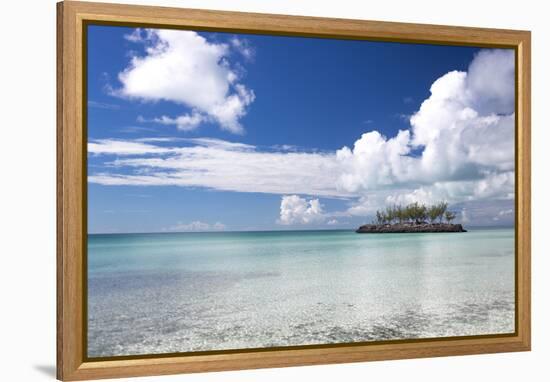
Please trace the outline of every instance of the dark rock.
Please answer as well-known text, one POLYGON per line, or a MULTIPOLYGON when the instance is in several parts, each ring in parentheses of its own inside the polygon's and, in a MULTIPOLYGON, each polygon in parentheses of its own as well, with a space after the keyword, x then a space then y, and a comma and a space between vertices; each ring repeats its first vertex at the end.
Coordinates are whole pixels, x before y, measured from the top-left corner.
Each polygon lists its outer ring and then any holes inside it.
POLYGON ((462 226, 461 224, 432 223, 421 223, 419 224, 407 223, 401 224, 368 224, 360 226, 356 231, 358 233, 424 233, 467 232, 462 226))

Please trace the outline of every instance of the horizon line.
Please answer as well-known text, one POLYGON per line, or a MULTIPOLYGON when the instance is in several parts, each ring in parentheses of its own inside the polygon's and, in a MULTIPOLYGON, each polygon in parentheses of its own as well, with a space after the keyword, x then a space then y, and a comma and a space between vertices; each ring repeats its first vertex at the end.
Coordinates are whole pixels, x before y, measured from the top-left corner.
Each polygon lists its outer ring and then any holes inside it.
MULTIPOLYGON (((197 234, 220 233, 249 233, 272 232, 303 232, 326 231, 348 231, 352 230, 354 231, 358 228, 312 228, 310 229, 269 229, 247 230, 240 230, 196 231, 153 231, 131 232, 88 232, 87 235, 126 235, 149 234, 175 234, 190 233, 197 234)), ((464 228, 477 229, 483 228, 487 229, 510 228, 515 228, 515 225, 468 225, 468 227, 462 223, 457 224, 463 224, 464 228)))

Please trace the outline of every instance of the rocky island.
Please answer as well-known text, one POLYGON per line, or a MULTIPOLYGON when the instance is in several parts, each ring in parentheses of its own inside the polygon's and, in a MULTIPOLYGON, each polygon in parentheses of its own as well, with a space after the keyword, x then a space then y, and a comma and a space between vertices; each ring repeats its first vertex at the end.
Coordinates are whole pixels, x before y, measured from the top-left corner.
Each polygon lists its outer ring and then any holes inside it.
POLYGON ((375 224, 368 224, 360 226, 356 231, 358 233, 425 233, 448 232, 467 232, 462 226, 461 224, 431 224, 425 222, 421 224, 387 224, 383 225, 375 224))
POLYGON ((445 202, 441 202, 431 206, 427 206, 423 204, 413 203, 406 206, 396 205, 387 208, 383 211, 376 211, 376 220, 371 224, 366 224, 359 227, 356 231, 358 233, 436 233, 440 232, 444 233, 453 232, 467 232, 461 224, 453 224, 452 221, 456 218, 456 214, 448 209, 448 204, 445 202), (442 222, 444 218, 446 222, 442 222))

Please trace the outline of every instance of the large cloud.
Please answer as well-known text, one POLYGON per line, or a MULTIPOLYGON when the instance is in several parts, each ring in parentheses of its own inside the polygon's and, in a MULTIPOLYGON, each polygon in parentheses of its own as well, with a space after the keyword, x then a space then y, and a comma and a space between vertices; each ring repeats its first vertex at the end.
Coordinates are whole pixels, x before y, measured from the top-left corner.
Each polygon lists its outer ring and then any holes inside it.
POLYGON ((512 51, 488 50, 477 54, 466 72, 452 71, 437 79, 430 88, 430 95, 410 118, 410 129, 399 131, 394 137, 386 137, 377 131, 370 131, 362 135, 351 148, 345 147, 332 152, 313 152, 294 148, 291 153, 282 149, 264 149, 249 145, 205 138, 192 140, 142 141, 96 140, 89 143, 89 152, 96 156, 104 156, 104 170, 91 173, 89 181, 106 185, 174 185, 186 187, 202 187, 227 191, 272 193, 282 195, 280 222, 286 224, 320 221, 311 217, 328 216, 310 202, 300 196, 350 198, 350 208, 330 216, 354 215, 367 216, 382 205, 397 203, 447 201, 456 205, 481 201, 512 201, 514 196, 514 59, 512 51))
POLYGON ((407 182, 411 177, 411 172, 415 159, 406 155, 411 151, 409 131, 400 131, 394 138, 386 139, 377 131, 373 131, 363 134, 361 138, 355 142, 353 150, 345 147, 336 152, 336 158, 344 172, 339 177, 337 186, 345 191, 356 193, 361 191, 407 182))
POLYGON ((246 108, 254 101, 254 93, 239 81, 238 71, 232 68, 229 61, 230 44, 216 43, 210 42, 195 32, 172 30, 137 30, 126 38, 132 42, 144 44, 146 48, 144 56, 133 55, 129 66, 118 75, 122 87, 113 91, 116 95, 148 101, 164 100, 182 104, 193 111, 175 117, 159 116, 151 120, 162 123, 175 125, 181 129, 188 130, 195 128, 203 121, 208 120, 216 122, 222 128, 235 133, 243 133, 243 128, 239 121, 246 113, 246 108))
POLYGON ((388 186, 427 185, 437 182, 481 179, 514 169, 514 110, 513 51, 483 51, 474 58, 467 73, 455 71, 447 73, 432 84, 430 97, 423 102, 420 108, 410 119, 411 129, 399 132, 395 137, 387 139, 375 131, 364 134, 355 144, 353 150, 346 147, 336 152, 345 169, 339 180, 340 187, 349 191, 370 190, 388 186), (414 148, 422 151, 420 157, 408 155, 414 148), (494 82, 501 84, 490 86, 494 82), (492 73, 487 79, 487 72, 492 73))

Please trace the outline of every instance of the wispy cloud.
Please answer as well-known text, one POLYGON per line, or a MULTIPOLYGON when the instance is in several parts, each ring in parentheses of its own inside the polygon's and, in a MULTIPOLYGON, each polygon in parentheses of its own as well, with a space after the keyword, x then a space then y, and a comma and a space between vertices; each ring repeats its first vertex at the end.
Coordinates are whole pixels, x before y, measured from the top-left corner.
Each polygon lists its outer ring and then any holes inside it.
POLYGON ((98 171, 90 174, 88 181, 105 185, 136 185, 149 186, 172 185, 187 187, 201 187, 228 191, 285 194, 310 194, 337 197, 350 196, 351 194, 338 190, 336 186, 339 165, 334 154, 314 153, 261 151, 250 145, 209 138, 198 138, 173 141, 182 145, 161 146, 152 142, 111 140, 96 140, 89 143, 89 153, 94 156, 105 156, 104 171, 98 171))
POLYGON ((295 152, 300 151, 300 148, 298 146, 294 145, 283 144, 281 145, 272 145, 271 147, 273 150, 285 152, 287 151, 291 152, 295 152))
POLYGON ((220 222, 217 222, 213 224, 203 222, 199 221, 195 221, 188 223, 183 223, 179 222, 172 226, 164 228, 163 231, 174 232, 193 232, 224 231, 227 229, 226 225, 220 222))
POLYGON ((159 124, 164 125, 172 125, 176 126, 178 130, 185 131, 191 131, 196 129, 201 123, 208 118, 197 111, 195 109, 192 113, 179 116, 175 118, 172 118, 164 115, 160 117, 156 117, 151 119, 147 119, 142 116, 138 116, 137 122, 142 123, 146 123, 150 122, 159 124))
POLYGON ((93 101, 94 100, 89 100, 88 103, 88 107, 93 108, 103 109, 110 110, 118 110, 120 109, 120 105, 108 103, 93 101))
POLYGON ((148 132, 153 132, 157 131, 155 129, 151 127, 139 126, 127 126, 116 129, 117 132, 124 133, 131 133, 129 134, 148 132))
POLYGON ((126 196, 140 198, 150 198, 153 196, 149 194, 126 194, 126 196))
POLYGON ((87 146, 89 154, 96 155, 106 155, 129 156, 148 154, 166 154, 175 152, 178 149, 172 148, 165 148, 136 141, 105 139, 100 139, 89 142, 87 146))
POLYGON ((497 215, 493 217, 493 221, 499 221, 507 220, 511 222, 514 216, 514 209, 511 208, 509 209, 500 210, 497 215))
POLYGON ((255 51, 250 42, 246 39, 238 37, 234 37, 229 40, 231 44, 237 52, 241 54, 247 61, 250 61, 254 59, 255 55, 255 51))

